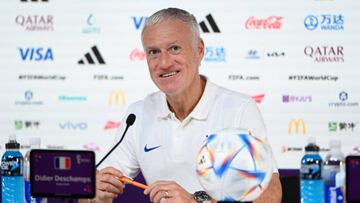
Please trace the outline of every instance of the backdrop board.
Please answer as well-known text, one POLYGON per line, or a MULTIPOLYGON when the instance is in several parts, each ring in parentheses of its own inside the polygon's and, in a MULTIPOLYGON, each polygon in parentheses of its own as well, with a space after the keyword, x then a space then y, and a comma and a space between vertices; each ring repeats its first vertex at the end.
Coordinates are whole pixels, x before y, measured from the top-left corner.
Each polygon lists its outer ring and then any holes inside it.
POLYGON ((199 71, 215 83, 251 95, 256 101, 263 115, 268 131, 268 137, 280 168, 294 169, 299 167, 308 136, 315 136, 324 156, 331 139, 341 139, 343 153, 348 154, 360 147, 360 110, 359 106, 360 96, 360 59, 359 55, 360 37, 360 2, 355 0, 320 0, 294 1, 278 0, 178 1, 141 1, 49 0, 16 0, 10 1, 0 0, 0 91, 2 95, 0 101, 0 141, 2 154, 9 134, 16 134, 24 153, 29 147, 29 138, 41 136, 42 148, 55 149, 84 149, 96 151, 97 161, 106 154, 114 141, 114 137, 129 104, 142 98, 157 89, 150 79, 140 37, 141 30, 147 17, 157 10, 168 7, 181 7, 193 13, 201 26, 201 35, 205 42, 205 55, 199 71))

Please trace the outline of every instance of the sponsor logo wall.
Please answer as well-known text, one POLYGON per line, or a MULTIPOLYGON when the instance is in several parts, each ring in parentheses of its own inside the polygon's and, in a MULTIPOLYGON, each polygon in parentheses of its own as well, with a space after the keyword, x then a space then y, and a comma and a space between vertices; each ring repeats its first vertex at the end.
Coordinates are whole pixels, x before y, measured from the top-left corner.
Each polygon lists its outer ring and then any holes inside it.
POLYGON ((199 1, 141 2, 124 1, 90 2, 82 0, 71 7, 72 1, 40 0, 15 0, 0 2, 0 56, 0 91, 2 95, 0 99, 0 153, 3 153, 9 134, 16 134, 24 152, 28 149, 30 137, 41 137, 43 148, 60 149, 86 149, 95 151, 99 160, 112 145, 118 128, 123 125, 123 117, 128 105, 157 90, 150 78, 140 37, 141 31, 148 16, 158 9, 174 6, 186 9, 193 13, 198 20, 201 35, 205 42, 205 54, 199 71, 215 83, 252 96, 263 114, 268 131, 268 137, 280 168, 298 168, 308 136, 315 136, 323 154, 328 151, 330 139, 341 139, 344 154, 348 154, 360 148, 360 131, 358 126, 360 119, 360 82, 360 60, 358 48, 360 44, 360 31, 358 27, 360 2, 354 0, 306 1, 286 2, 277 0, 256 2, 250 0, 218 2, 199 1))

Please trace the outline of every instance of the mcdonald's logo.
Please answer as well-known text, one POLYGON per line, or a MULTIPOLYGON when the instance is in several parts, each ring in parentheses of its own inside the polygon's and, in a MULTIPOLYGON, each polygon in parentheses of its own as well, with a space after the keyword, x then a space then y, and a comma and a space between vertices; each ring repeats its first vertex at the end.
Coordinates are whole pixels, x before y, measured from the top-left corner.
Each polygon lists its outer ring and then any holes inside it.
POLYGON ((109 94, 108 101, 108 105, 111 106, 116 106, 120 105, 120 101, 121 103, 121 105, 124 106, 126 105, 126 101, 124 93, 120 90, 115 90, 117 91, 113 91, 109 94))
POLYGON ((295 132, 296 134, 300 134, 302 130, 302 134, 305 135, 306 133, 306 127, 305 123, 303 119, 291 119, 289 123, 288 132, 289 135, 293 134, 293 128, 295 128, 295 132))

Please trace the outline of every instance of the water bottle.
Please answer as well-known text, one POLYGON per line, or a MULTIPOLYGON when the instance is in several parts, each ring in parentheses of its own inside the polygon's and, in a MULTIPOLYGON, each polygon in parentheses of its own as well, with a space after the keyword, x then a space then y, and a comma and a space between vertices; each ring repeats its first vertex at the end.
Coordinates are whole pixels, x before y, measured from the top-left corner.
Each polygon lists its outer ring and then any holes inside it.
POLYGON ((30 147, 29 151, 25 154, 24 166, 24 170, 25 188, 25 199, 27 203, 38 203, 42 202, 42 198, 35 198, 31 196, 30 189, 30 151, 33 149, 40 149, 40 145, 41 141, 40 138, 36 137, 32 137, 34 138, 30 138, 30 147))
POLYGON ((24 188, 23 165, 23 157, 19 150, 20 148, 20 144, 16 142, 16 138, 15 135, 9 135, 9 142, 5 146, 6 150, 3 156, 1 161, 2 185, 2 203, 24 203, 24 188))
POLYGON ((316 145, 315 138, 311 137, 308 139, 308 143, 305 147, 305 154, 301 160, 300 181, 300 187, 301 203, 324 203, 324 183, 322 179, 321 173, 322 165, 322 159, 319 153, 319 146, 316 145))
POLYGON ((340 140, 331 140, 330 143, 330 151, 326 156, 323 167, 322 175, 325 185, 325 203, 343 203, 344 201, 344 195, 342 191, 342 185, 338 183, 338 187, 336 184, 336 176, 340 173, 342 168, 344 168, 340 166, 344 165, 344 159, 345 159, 343 154, 341 151, 341 144, 340 140))

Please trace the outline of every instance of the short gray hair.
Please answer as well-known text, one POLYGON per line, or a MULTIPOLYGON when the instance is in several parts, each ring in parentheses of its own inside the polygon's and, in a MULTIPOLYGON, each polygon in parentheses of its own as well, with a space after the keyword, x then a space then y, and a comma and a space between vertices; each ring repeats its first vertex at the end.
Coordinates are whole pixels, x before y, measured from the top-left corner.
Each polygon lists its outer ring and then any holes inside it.
POLYGON ((143 34, 145 29, 153 25, 169 20, 179 20, 185 22, 189 27, 193 35, 193 39, 195 44, 200 38, 200 35, 199 26, 195 16, 184 10, 177 8, 167 8, 158 11, 151 15, 146 21, 144 26, 142 30, 141 36, 143 39, 143 34))

